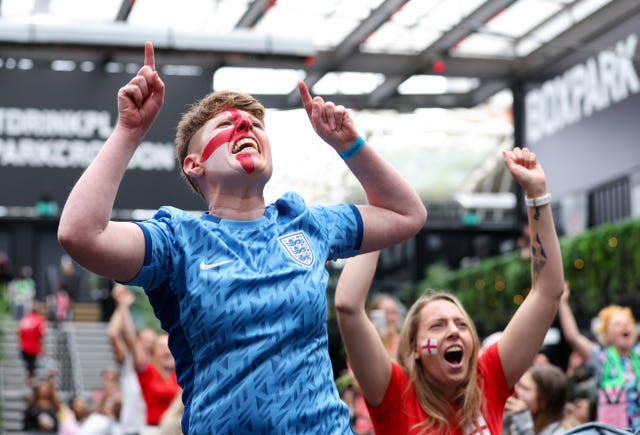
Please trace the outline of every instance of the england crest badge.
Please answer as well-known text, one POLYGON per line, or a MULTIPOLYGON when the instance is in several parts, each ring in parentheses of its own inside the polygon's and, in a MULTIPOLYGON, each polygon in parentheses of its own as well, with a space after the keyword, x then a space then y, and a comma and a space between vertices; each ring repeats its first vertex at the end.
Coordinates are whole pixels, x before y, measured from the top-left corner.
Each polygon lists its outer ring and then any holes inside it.
POLYGON ((294 233, 280 237, 278 239, 287 252, 295 262, 309 268, 314 262, 314 253, 303 231, 299 231, 294 233))

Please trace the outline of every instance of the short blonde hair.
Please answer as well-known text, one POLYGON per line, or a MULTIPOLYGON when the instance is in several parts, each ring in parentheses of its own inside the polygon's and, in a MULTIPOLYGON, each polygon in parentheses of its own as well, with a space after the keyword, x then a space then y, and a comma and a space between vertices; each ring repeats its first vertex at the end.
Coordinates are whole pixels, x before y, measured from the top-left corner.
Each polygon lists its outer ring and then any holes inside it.
POLYGON ((629 307, 623 307, 618 305, 612 304, 600 310, 598 314, 599 322, 597 326, 596 331, 601 338, 606 341, 606 337, 610 322, 613 316, 617 314, 624 314, 635 327, 636 322, 632 312, 629 307))
POLYGON ((188 153, 190 141, 197 131, 208 121, 219 113, 231 108, 234 108, 248 112, 262 122, 264 122, 265 110, 264 106, 256 99, 250 95, 238 92, 230 91, 218 91, 209 94, 199 101, 192 105, 188 111, 184 113, 178 125, 175 140, 175 150, 181 174, 195 192, 201 193, 198 187, 194 182, 184 171, 182 167, 184 160, 188 153))

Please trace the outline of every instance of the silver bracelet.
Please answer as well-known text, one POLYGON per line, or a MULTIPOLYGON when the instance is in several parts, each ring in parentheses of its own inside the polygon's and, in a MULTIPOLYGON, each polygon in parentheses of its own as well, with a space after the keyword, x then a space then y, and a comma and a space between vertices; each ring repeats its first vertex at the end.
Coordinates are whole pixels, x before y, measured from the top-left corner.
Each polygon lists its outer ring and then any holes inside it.
POLYGON ((551 203, 552 198, 550 193, 547 193, 543 195, 535 198, 529 198, 525 196, 525 200, 527 207, 536 207, 551 203))

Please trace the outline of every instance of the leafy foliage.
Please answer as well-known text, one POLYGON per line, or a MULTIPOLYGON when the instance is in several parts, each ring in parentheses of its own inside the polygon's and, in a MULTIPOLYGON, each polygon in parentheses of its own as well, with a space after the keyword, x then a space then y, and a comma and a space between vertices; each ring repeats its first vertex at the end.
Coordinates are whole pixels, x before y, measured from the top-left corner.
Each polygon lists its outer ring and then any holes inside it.
MULTIPOLYGON (((634 306, 639 303, 640 277, 640 219, 634 219, 615 224, 607 224, 560 241, 565 277, 572 290, 572 304, 578 313, 593 315, 604 305, 615 303, 634 306)), ((530 289, 530 261, 521 259, 517 251, 503 256, 490 258, 466 268, 453 271, 442 265, 433 265, 427 269, 425 279, 419 283, 414 291, 414 300, 427 288, 450 291, 459 298, 475 322, 480 334, 485 335, 497 330, 503 329, 530 289)))

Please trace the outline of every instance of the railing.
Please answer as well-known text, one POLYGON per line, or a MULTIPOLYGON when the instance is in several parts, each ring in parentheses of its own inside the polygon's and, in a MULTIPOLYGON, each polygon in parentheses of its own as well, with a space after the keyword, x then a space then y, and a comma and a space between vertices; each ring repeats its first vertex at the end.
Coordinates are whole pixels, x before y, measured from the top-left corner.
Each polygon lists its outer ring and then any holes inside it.
POLYGON ((81 394, 84 390, 84 383, 80 365, 80 356, 77 347, 77 343, 75 331, 75 322, 65 322, 63 325, 63 331, 66 343, 68 360, 69 360, 69 372, 72 383, 72 389, 75 394, 81 394))

